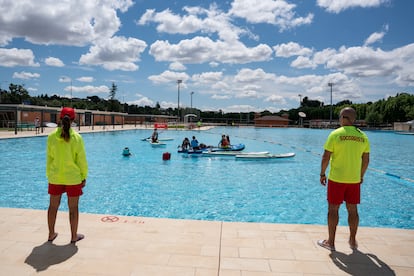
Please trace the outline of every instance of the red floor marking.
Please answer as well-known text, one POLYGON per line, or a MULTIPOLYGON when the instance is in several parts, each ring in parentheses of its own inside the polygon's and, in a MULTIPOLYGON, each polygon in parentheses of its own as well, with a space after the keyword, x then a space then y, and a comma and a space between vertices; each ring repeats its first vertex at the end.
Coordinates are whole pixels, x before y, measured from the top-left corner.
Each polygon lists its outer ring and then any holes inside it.
POLYGON ((101 220, 103 222, 116 222, 120 219, 118 217, 114 216, 104 216, 106 217, 102 217, 101 220))

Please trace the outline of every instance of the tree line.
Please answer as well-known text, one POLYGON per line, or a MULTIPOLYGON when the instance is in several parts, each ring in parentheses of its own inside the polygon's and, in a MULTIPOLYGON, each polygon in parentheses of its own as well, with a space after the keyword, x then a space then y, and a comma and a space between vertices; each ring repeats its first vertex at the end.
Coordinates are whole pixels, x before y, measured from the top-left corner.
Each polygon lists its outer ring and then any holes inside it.
MULTIPOLYGON (((56 107, 69 106, 80 109, 84 109, 117 112, 123 112, 131 114, 165 115, 172 116, 181 116, 191 113, 195 113, 205 122, 243 123, 248 124, 253 123, 257 112, 234 112, 226 113, 222 111, 205 111, 194 108, 169 108, 163 109, 157 101, 155 107, 132 105, 126 103, 122 103, 116 98, 117 86, 113 82, 107 100, 96 96, 89 96, 85 98, 71 98, 54 95, 42 94, 38 96, 31 96, 25 88, 21 85, 11 83, 8 90, 0 89, 0 104, 23 104, 56 107)), ((368 126, 378 126, 390 124, 394 122, 405 122, 414 119, 414 95, 402 92, 390 97, 373 102, 355 104, 348 100, 342 101, 332 105, 332 120, 337 120, 340 110, 346 106, 352 106, 357 112, 358 116, 358 120, 364 120, 368 126)), ((287 113, 289 119, 293 122, 299 121, 299 111, 306 114, 305 120, 329 120, 331 116, 331 105, 326 105, 320 101, 311 99, 304 97, 300 104, 300 107, 288 110, 284 110, 274 113, 267 110, 260 112, 260 116, 272 115, 276 115, 280 116, 287 113)))

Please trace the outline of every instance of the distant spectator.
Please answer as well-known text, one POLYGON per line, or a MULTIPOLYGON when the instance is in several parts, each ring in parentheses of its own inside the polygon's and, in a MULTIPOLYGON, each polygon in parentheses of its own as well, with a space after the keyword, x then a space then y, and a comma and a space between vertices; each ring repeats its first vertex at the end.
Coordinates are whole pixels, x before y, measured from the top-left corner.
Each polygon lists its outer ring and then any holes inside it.
POLYGON ((34 123, 36 134, 40 134, 40 121, 38 117, 36 117, 34 123))

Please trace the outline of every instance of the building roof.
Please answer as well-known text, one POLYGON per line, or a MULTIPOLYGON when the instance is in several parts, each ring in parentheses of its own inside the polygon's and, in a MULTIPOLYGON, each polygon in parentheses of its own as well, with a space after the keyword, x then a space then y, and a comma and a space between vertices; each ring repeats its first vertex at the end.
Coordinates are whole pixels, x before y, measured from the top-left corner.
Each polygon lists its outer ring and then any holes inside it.
POLYGON ((271 115, 267 116, 263 116, 255 119, 255 121, 291 121, 287 118, 286 118, 279 116, 274 115, 270 116, 271 115))

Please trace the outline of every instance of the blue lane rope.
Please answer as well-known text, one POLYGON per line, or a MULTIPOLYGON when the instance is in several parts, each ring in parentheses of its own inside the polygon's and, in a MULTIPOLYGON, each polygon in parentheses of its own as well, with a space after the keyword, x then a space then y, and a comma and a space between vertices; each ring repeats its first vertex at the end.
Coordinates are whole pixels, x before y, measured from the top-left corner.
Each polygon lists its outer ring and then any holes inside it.
MULTIPOLYGON (((275 144, 289 148, 300 150, 304 152, 307 152, 317 156, 322 156, 322 154, 318 152, 314 152, 308 149, 303 148, 296 146, 289 145, 274 141, 263 140, 263 142, 268 143, 275 144)), ((414 179, 409 178, 401 176, 391 173, 381 170, 369 167, 368 166, 368 170, 383 174, 390 177, 399 179, 414 183, 414 179)), ((237 137, 249 140, 260 140, 256 138, 245 137, 236 135, 235 137, 237 137)), ((212 134, 218 134, 220 133, 210 131, 206 131, 212 134)))

